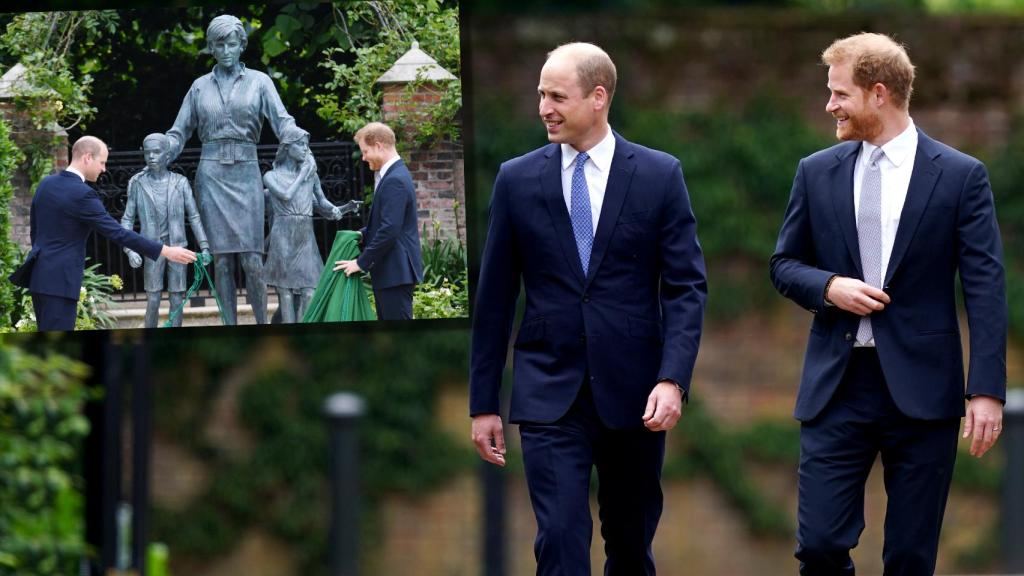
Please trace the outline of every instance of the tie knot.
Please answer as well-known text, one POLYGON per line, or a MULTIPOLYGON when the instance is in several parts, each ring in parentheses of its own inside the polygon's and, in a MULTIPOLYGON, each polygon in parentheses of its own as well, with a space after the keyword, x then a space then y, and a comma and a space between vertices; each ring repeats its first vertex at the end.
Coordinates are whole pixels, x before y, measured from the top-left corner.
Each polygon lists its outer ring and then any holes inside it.
POLYGON ((876 166, 877 164, 885 155, 884 151, 881 147, 877 147, 870 155, 869 162, 872 167, 876 166))
POLYGON ((580 152, 577 156, 575 169, 579 170, 583 168, 589 157, 588 153, 584 152, 580 152))

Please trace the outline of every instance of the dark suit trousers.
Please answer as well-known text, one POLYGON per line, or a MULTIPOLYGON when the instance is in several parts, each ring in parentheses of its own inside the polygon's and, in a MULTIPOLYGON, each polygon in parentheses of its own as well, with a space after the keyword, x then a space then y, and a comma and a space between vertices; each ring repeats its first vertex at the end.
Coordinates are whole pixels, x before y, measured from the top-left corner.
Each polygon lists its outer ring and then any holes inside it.
POLYGON ((848 551, 856 546, 864 525, 864 497, 865 483, 876 457, 881 454, 885 487, 888 498, 885 522, 883 556, 885 576, 931 575, 934 571, 940 531, 955 461, 959 419, 929 421, 909 418, 901 413, 892 400, 875 349, 855 349, 839 388, 822 413, 801 426, 801 455, 799 469, 798 544, 795 555, 800 562, 800 575, 854 575, 854 566, 848 551))
POLYGON ((379 320, 413 320, 412 304, 414 288, 414 284, 407 284, 381 289, 374 289, 374 298, 377 315, 379 320))
POLYGON ((660 475, 664 456, 665 432, 650 432, 643 428, 612 430, 603 425, 596 411, 589 386, 585 384, 570 409, 562 418, 551 424, 519 424, 527 483, 538 526, 538 532, 534 548, 540 576, 590 576, 590 545, 592 533, 589 493, 592 466, 597 468, 599 513, 606 554, 605 575, 616 576, 655 575, 655 568, 651 545, 661 513, 663 500, 660 482, 660 475))
POLYGON ((59 330, 68 331, 74 330, 77 311, 78 300, 55 296, 35 293, 31 294, 38 330, 43 331, 59 330))

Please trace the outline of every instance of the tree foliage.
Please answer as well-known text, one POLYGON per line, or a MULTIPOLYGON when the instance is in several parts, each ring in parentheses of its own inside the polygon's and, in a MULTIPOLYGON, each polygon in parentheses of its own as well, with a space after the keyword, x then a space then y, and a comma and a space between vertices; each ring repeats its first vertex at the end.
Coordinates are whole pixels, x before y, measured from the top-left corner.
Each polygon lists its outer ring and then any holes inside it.
MULTIPOLYGON (((344 28, 347 45, 324 50, 328 59, 321 64, 332 72, 332 78, 316 99, 321 105, 317 113, 329 123, 345 132, 354 132, 368 122, 381 120, 380 93, 375 81, 400 57, 411 48, 414 41, 442 67, 460 77, 459 21, 457 7, 451 5, 445 6, 438 0, 423 2, 408 0, 376 0, 351 4, 347 9, 335 8, 336 19, 344 28), (351 50, 355 53, 355 62, 347 63, 338 58, 351 50)), ((440 137, 459 138, 458 114, 461 107, 461 81, 457 79, 439 86, 440 103, 432 108, 429 118, 403 114, 394 127, 400 136, 412 137, 422 143, 440 137)), ((407 86, 403 96, 407 100, 426 83, 422 79, 407 86)))

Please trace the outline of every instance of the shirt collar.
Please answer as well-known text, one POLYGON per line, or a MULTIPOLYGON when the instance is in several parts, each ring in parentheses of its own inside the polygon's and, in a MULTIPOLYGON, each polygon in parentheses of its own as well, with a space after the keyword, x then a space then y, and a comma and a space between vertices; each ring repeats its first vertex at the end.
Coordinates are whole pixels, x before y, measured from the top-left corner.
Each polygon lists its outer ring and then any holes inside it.
POLYGON ((72 173, 76 175, 84 182, 85 182, 85 178, 83 173, 74 168, 69 166, 65 170, 72 173))
POLYGON ((380 177, 383 178, 386 173, 395 163, 401 159, 397 154, 396 156, 384 163, 379 171, 380 177))
MULTIPOLYGON (((615 145, 615 139, 613 131, 609 127, 606 135, 600 142, 587 151, 588 155, 600 172, 604 173, 608 173, 614 155, 615 145)), ((562 169, 565 170, 574 162, 579 152, 569 144, 561 143, 562 165, 562 169)))
MULTIPOLYGON (((900 167, 912 151, 916 150, 918 142, 918 136, 915 124, 911 118, 905 130, 881 147, 885 155, 894 166, 900 167)), ((862 150, 864 158, 870 158, 871 153, 878 147, 864 140, 862 150)))
MULTIPOLYGON (((239 62, 239 77, 245 76, 247 68, 243 62, 239 62)), ((210 73, 211 77, 214 81, 218 80, 215 72, 217 65, 214 65, 210 73)))

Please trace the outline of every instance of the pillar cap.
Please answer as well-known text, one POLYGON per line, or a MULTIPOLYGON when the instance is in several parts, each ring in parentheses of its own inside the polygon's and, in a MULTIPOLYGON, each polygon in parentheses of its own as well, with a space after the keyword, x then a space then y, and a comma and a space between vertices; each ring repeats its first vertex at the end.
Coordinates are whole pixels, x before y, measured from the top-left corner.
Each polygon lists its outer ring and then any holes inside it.
POLYGON ((0 77, 0 99, 12 99, 15 95, 15 87, 24 85, 26 81, 24 77, 27 70, 23 64, 17 63, 0 77))
POLYGON ((382 75, 375 82, 379 84, 407 84, 419 80, 436 81, 434 82, 456 80, 455 76, 438 64, 438 62, 420 49, 418 42, 414 41, 410 50, 402 56, 382 75))
POLYGON ((331 395, 325 400, 324 407, 324 411, 325 415, 331 418, 349 418, 361 416, 365 413, 365 402, 362 397, 354 393, 348 392, 338 392, 331 395))

